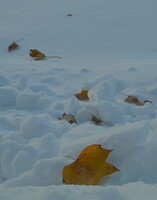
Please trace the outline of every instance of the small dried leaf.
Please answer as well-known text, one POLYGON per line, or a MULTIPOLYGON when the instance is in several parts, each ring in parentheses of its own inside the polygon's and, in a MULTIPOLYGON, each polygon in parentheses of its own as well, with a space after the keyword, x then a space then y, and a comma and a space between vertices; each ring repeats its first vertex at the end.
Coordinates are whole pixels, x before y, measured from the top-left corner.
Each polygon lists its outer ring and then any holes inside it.
POLYGON ((149 101, 144 102, 146 101, 143 102, 138 100, 139 99, 135 96, 129 96, 123 101, 128 103, 131 104, 135 104, 139 106, 142 106, 147 102, 149 101))
POLYGON ((35 59, 36 60, 41 60, 47 57, 46 56, 45 54, 41 52, 36 49, 31 49, 29 53, 29 55, 35 59))
POLYGON ((145 104, 138 100, 139 99, 135 96, 129 96, 123 101, 131 104, 136 104, 137 105, 142 106, 145 104))
POLYGON ((101 145, 91 145, 89 146, 88 146, 83 150, 75 161, 69 165, 64 166, 63 171, 63 182, 67 184, 89 185, 94 185, 98 184, 98 183, 101 178, 101 177, 106 176, 120 170, 116 168, 116 167, 109 163, 105 162, 105 161, 112 150, 109 150, 101 148, 101 145))
POLYGON ((82 90, 81 93, 78 93, 74 95, 79 99, 77 100, 83 101, 85 101, 89 100, 88 94, 88 90, 82 90))
POLYGON ((58 118, 59 120, 63 120, 67 121, 71 124, 76 123, 77 124, 75 117, 73 115, 64 113, 61 118, 58 118))
POLYGON ((8 47, 8 50, 9 52, 18 48, 19 48, 19 45, 15 42, 11 43, 8 47))
POLYGON ((91 121, 92 121, 97 125, 99 125, 103 122, 101 120, 96 117, 97 116, 92 115, 91 121))
POLYGON ((8 50, 9 52, 13 50, 18 48, 20 46, 16 43, 19 41, 24 39, 25 38, 21 38, 13 42, 8 46, 8 50))

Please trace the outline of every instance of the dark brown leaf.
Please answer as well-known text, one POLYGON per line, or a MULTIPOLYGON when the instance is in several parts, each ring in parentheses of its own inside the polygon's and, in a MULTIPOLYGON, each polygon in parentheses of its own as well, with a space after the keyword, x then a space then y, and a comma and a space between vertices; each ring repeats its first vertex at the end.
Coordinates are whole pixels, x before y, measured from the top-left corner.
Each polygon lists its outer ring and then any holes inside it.
POLYGON ((57 119, 62 120, 68 121, 70 124, 76 123, 77 124, 76 120, 74 116, 70 114, 63 113, 62 117, 57 119))
POLYGON ((24 39, 25 38, 21 38, 13 42, 8 46, 8 50, 9 52, 18 48, 19 48, 19 45, 16 43, 19 41, 24 39))
POLYGON ((9 52, 18 48, 19 48, 19 45, 15 42, 11 43, 8 47, 8 50, 9 52))
POLYGON ((123 101, 129 103, 130 104, 134 104, 140 106, 146 105, 144 104, 148 102, 151 103, 152 103, 152 102, 148 100, 142 101, 141 101, 135 96, 129 96, 123 101))
POLYGON ((97 125, 99 125, 103 122, 101 120, 96 117, 97 116, 92 115, 91 121, 95 123, 97 125))

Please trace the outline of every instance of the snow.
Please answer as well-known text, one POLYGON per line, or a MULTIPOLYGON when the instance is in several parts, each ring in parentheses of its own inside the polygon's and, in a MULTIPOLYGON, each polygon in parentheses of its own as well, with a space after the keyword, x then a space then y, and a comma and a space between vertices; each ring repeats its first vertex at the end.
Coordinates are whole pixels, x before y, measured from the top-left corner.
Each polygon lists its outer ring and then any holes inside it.
POLYGON ((157 63, 156 59, 157 45, 156 40, 157 30, 156 25, 157 11, 157 2, 153 0, 104 0, 81 0, 77 1, 69 0, 37 0, 28 1, 14 0, 1 1, 0 12, 1 35, 0 40, 0 127, 0 199, 12 200, 39 199, 39 200, 62 199, 68 200, 73 199, 94 199, 102 200, 107 199, 126 200, 143 199, 155 200, 157 195, 157 176, 156 172, 157 166, 157 118, 157 84, 156 69, 157 63), (85 147, 92 144, 98 144, 107 149, 114 149, 106 160, 121 170, 111 175, 102 178, 97 186, 73 185, 67 185, 62 182, 62 171, 64 166, 73 162, 68 156, 76 158, 85 147), (49 56, 61 56, 61 59, 49 58, 38 61, 33 60, 29 55, 29 49, 37 49, 49 56), (140 101, 149 100, 143 107, 123 102, 128 95, 136 96, 140 101), (90 101, 79 101, 74 95, 82 90, 88 90, 90 101), (71 124, 63 120, 58 120, 64 113, 74 115, 77 123, 71 124), (12 42, 21 38, 25 38, 17 42, 20 47, 16 50, 8 52, 7 48, 12 42), (93 115, 104 122, 97 126, 90 120, 93 115))

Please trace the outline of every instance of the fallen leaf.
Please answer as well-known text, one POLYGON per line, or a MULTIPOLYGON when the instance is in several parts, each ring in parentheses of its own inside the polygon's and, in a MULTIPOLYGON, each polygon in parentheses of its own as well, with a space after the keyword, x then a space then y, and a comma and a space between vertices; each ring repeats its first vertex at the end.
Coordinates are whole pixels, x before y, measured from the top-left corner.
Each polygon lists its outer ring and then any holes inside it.
POLYGON ((67 16, 71 16, 73 15, 69 13, 68 15, 67 13, 67 16))
POLYGON ((18 48, 20 46, 16 43, 15 42, 11 43, 8 47, 8 50, 9 52, 13 50, 18 48))
POLYGON ((82 90, 81 93, 78 93, 74 95, 79 99, 77 100, 83 101, 85 101, 89 100, 88 94, 88 90, 82 90))
POLYGON ((36 49, 31 49, 29 55, 35 59, 36 60, 41 60, 47 57, 46 56, 45 54, 41 52, 36 49))
POLYGON ((141 101, 135 96, 129 96, 123 101, 128 103, 131 104, 135 104, 139 106, 141 106, 145 105, 146 102, 152 103, 152 102, 148 100, 142 101, 141 101))
POLYGON ((74 116, 70 114, 63 113, 62 117, 57 119, 62 120, 63 120, 67 121, 72 124, 75 123, 77 124, 76 120, 74 116))
POLYGON ((11 43, 8 47, 8 50, 9 52, 18 48, 19 48, 19 45, 16 43, 19 41, 24 39, 25 38, 21 38, 17 40, 16 41, 11 43))
POLYGON ((101 145, 91 145, 89 146, 88 146, 82 151, 78 157, 72 164, 64 166, 63 171, 63 182, 67 184, 89 185, 96 185, 103 176, 106 176, 120 170, 111 164, 106 162, 105 161, 112 150, 109 150, 101 148, 101 145))
POLYGON ((91 121, 95 123, 97 125, 99 125, 103 122, 101 120, 96 117, 97 116, 92 115, 91 121))
POLYGON ((36 60, 41 60, 47 58, 62 58, 58 56, 47 56, 43 53, 36 49, 31 49, 29 53, 29 55, 35 59, 36 60))

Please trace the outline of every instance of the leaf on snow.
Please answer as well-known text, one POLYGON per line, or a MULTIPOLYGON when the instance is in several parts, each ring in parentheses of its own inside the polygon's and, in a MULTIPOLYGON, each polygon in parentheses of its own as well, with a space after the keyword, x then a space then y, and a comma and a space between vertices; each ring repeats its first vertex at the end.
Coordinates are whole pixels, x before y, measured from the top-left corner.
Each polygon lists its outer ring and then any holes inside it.
POLYGON ((77 100, 83 101, 85 101, 89 100, 88 94, 88 90, 82 90, 81 93, 78 93, 74 95, 79 99, 77 100))
POLYGON ((92 115, 91 121, 95 123, 96 125, 100 125, 102 122, 102 120, 98 119, 96 116, 92 115))
POLYGON ((25 38, 21 38, 17 40, 16 41, 11 43, 8 47, 8 50, 9 52, 18 48, 19 48, 19 45, 15 42, 17 42, 24 39, 25 38))
POLYGON ((76 120, 74 116, 70 114, 63 113, 62 117, 57 119, 62 120, 63 120, 67 121, 72 124, 75 123, 77 124, 76 120))
POLYGON ((116 167, 109 163, 105 162, 105 161, 112 150, 109 150, 101 148, 101 145, 90 145, 85 148, 80 154, 76 160, 71 164, 64 166, 63 171, 63 182, 67 184, 89 185, 94 185, 98 184, 98 183, 101 178, 101 177, 106 176, 120 170, 116 168, 116 167))
POLYGON ((45 54, 41 52, 36 49, 31 49, 29 55, 35 59, 36 60, 41 60, 47 57, 46 56, 45 54))
POLYGON ((36 60, 41 60, 47 58, 62 58, 58 56, 47 56, 43 53, 36 49, 31 49, 29 53, 29 55, 35 59, 36 60))
POLYGON ((8 47, 8 50, 9 52, 13 50, 18 48, 20 46, 16 43, 15 42, 11 43, 8 47))
POLYGON ((131 104, 135 104, 139 106, 141 106, 145 105, 146 102, 152 103, 152 102, 148 100, 143 101, 137 100, 139 99, 135 96, 129 96, 123 101, 128 103, 131 104))

